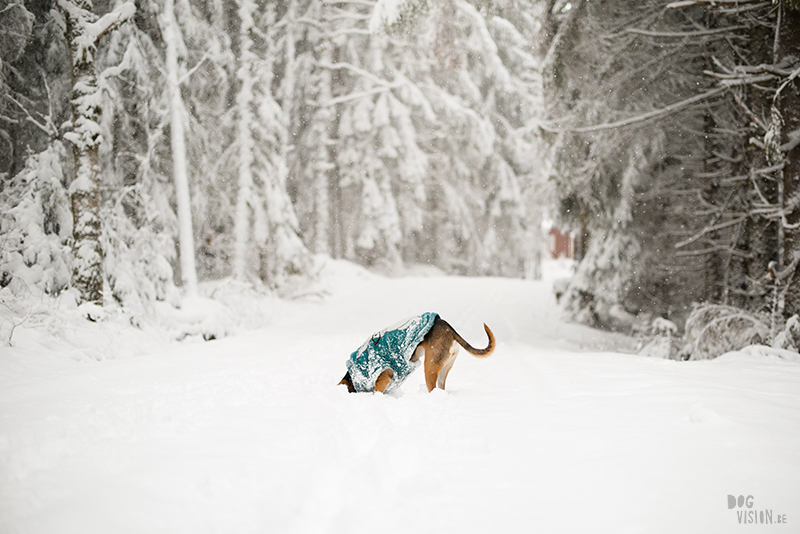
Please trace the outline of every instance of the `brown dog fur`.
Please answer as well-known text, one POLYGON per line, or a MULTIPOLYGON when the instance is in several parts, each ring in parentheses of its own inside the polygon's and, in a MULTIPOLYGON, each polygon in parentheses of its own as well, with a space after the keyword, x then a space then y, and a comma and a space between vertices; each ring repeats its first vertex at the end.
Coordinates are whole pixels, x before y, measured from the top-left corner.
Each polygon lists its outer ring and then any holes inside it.
MULTIPOLYGON (((412 363, 424 358, 424 369, 427 388, 430 393, 436 386, 444 390, 447 377, 456 359, 460 345, 469 353, 477 357, 487 357, 492 353, 495 347, 495 338, 488 326, 483 324, 489 340, 487 347, 483 349, 476 349, 467 342, 445 321, 437 316, 431 329, 417 347, 411 359, 412 363)), ((373 392, 384 392, 390 383, 394 373, 391 369, 387 369, 378 376, 373 392)), ((356 392, 348 372, 338 385, 346 385, 349 392, 356 392)))

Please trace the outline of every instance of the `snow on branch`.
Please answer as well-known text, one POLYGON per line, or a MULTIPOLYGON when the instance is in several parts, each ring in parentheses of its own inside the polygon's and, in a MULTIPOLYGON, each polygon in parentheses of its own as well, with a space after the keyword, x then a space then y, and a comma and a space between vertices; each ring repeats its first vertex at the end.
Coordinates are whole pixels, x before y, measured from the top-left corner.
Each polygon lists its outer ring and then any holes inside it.
POLYGON ((626 31, 634 34, 653 37, 676 38, 696 37, 723 34, 729 32, 749 28, 746 26, 740 25, 730 27, 707 30, 703 30, 694 32, 662 32, 645 30, 634 28, 627 28, 626 31))
POLYGON ((683 0, 681 1, 674 2, 667 4, 666 9, 681 9, 699 6, 711 6, 713 7, 727 5, 733 5, 735 6, 747 4, 767 4, 761 0, 727 0, 729 1, 721 0, 683 0))
MULTIPOLYGON (((540 124, 538 126, 549 131, 562 132, 592 133, 605 130, 618 128, 664 116, 681 110, 692 105, 718 95, 733 87, 767 81, 775 77, 771 74, 766 74, 762 76, 748 77, 730 75, 715 74, 716 78, 720 78, 720 87, 713 89, 686 99, 646 113, 618 121, 591 126, 571 128, 555 128, 540 124)), ((800 141, 797 137, 792 137, 787 146, 795 147, 800 141)), ((800 68, 792 73, 790 80, 800 74, 800 68)), ((705 74, 714 74, 707 72, 705 74)))
POLYGON ((95 16, 91 11, 87 11, 70 0, 57 0, 57 5, 78 28, 74 42, 76 46, 75 57, 85 61, 91 61, 94 49, 100 38, 134 16, 136 10, 135 4, 130 1, 124 3, 111 12, 95 20, 95 16))
POLYGON ((358 92, 350 93, 346 95, 328 100, 320 103, 311 103, 323 108, 334 106, 343 103, 367 97, 392 90, 392 89, 400 87, 405 84, 396 84, 394 85, 380 86, 369 90, 358 92))
POLYGON ((686 322, 685 329, 685 335, 686 345, 681 352, 684 358, 693 360, 712 359, 728 351, 739 350, 751 344, 762 344, 769 340, 770 334, 769 325, 769 319, 761 314, 749 312, 730 306, 711 304, 703 304, 694 309, 686 322))
POLYGON ((773 102, 777 102, 778 97, 785 87, 795 79, 800 73, 800 66, 793 71, 791 73, 787 78, 781 85, 777 90, 773 98, 773 102))
MULTIPOLYGON (((9 94, 5 94, 6 98, 19 107, 26 116, 27 120, 33 124, 48 136, 54 138, 58 136, 58 129, 53 120, 53 101, 49 85, 46 76, 42 76, 48 100, 48 114, 46 116, 39 112, 35 113, 43 120, 40 122, 34 118, 22 103, 15 99, 9 94)), ((3 118, 12 122, 12 120, 4 116, 3 118)), ((15 124, 19 121, 13 121, 15 124)))
POLYGON ((399 20, 402 7, 406 0, 378 0, 374 6, 372 16, 369 25, 370 32, 377 33, 384 28, 391 26, 399 20))
POLYGON ((323 1, 321 5, 338 5, 343 4, 358 5, 368 7, 375 7, 376 3, 371 1, 365 0, 331 0, 329 1, 323 1))
POLYGON ((0 14, 1 14, 15 7, 22 7, 24 10, 24 4, 21 2, 12 2, 6 6, 2 9, 0 9, 0 14))
POLYGON ((734 226, 747 220, 747 217, 742 217, 712 226, 708 226, 694 236, 688 239, 674 245, 677 248, 681 248, 696 241, 708 233, 734 226))
POLYGON ((378 0, 375 4, 369 24, 369 33, 375 34, 385 31, 389 32, 404 28, 408 31, 411 25, 430 10, 430 6, 427 0, 378 0))
POLYGON ((657 109, 650 112, 618 121, 591 126, 574 128, 563 128, 562 131, 569 131, 581 133, 590 133, 610 129, 618 128, 660 117, 683 109, 689 106, 713 97, 726 91, 728 87, 722 86, 669 105, 663 108, 657 109))
POLYGON ((87 36, 94 36, 95 43, 107 33, 128 20, 135 14, 136 9, 133 2, 128 1, 118 7, 112 12, 108 13, 93 23, 87 25, 87 36))
POLYGON ((334 64, 322 62, 315 62, 317 67, 333 70, 344 69, 351 71, 356 74, 369 79, 376 84, 389 87, 396 84, 383 79, 368 71, 362 68, 347 62, 339 62, 334 64))

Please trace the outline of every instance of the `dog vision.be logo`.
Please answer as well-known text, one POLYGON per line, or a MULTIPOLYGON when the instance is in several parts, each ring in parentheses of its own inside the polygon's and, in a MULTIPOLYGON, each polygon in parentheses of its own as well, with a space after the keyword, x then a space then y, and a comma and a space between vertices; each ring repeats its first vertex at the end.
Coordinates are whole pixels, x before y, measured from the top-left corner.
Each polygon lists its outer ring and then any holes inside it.
POLYGON ((736 509, 738 524, 787 524, 787 514, 775 514, 772 509, 763 509, 759 510, 755 508, 755 498, 751 495, 746 496, 740 495, 737 497, 728 494, 727 498, 729 510, 736 509))

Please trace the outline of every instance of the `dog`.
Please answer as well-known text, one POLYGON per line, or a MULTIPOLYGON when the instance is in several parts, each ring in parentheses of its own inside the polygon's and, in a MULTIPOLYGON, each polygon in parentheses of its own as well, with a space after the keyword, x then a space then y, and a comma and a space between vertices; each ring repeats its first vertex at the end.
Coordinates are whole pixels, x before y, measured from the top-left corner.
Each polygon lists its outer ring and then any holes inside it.
POLYGON ((483 324, 489 341, 485 349, 476 349, 467 342, 445 321, 435 313, 429 312, 406 320, 394 326, 376 333, 357 350, 353 352, 347 362, 348 371, 338 385, 346 385, 349 392, 378 392, 385 393, 395 389, 424 361, 425 380, 429 393, 436 387, 444 390, 447 377, 456 359, 460 346, 474 356, 483 358, 493 353, 496 344, 494 335, 488 326, 483 324))

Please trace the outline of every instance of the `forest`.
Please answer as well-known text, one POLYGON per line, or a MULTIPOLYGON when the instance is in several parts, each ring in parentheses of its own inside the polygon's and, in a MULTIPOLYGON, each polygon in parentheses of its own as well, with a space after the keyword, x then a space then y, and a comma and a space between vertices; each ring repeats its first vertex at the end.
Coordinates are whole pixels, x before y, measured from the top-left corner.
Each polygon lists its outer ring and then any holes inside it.
POLYGON ((317 255, 346 259, 385 273, 403 273, 404 266, 431 265, 449 274, 535 278, 543 247, 542 224, 547 219, 575 235, 577 267, 561 303, 577 322, 628 332, 675 324, 691 341, 694 331, 716 332, 713 351, 695 338, 690 356, 670 346, 671 357, 689 357, 755 342, 800 348, 800 265, 800 2, 796 0, 682 1, 494 0, 97 0, 11 0, 0 11, 0 283, 4 302, 71 291, 78 301, 119 308, 133 317, 146 315, 152 303, 197 294, 199 282, 226 278, 289 296, 314 274, 317 255))

